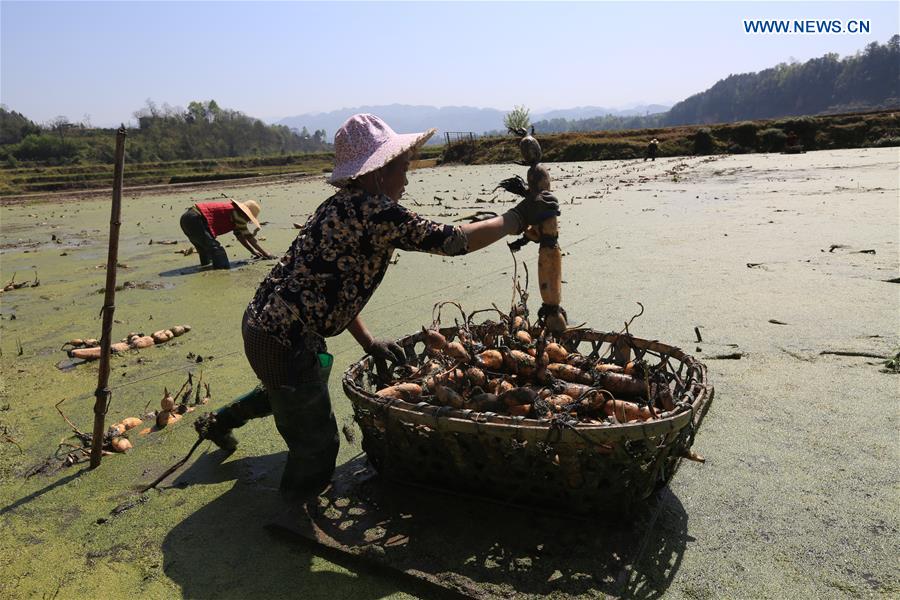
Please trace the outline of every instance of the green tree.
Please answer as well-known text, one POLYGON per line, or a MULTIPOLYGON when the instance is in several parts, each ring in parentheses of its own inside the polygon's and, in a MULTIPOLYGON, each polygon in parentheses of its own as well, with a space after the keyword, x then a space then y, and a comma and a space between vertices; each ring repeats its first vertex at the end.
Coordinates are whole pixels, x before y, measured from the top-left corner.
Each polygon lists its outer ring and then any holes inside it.
POLYGON ((40 127, 20 113, 8 110, 5 106, 0 106, 0 145, 14 144, 20 142, 28 135, 40 133, 40 127))
POLYGON ((513 107, 515 108, 504 116, 504 124, 508 130, 527 129, 530 125, 530 111, 524 106, 517 106, 513 107))

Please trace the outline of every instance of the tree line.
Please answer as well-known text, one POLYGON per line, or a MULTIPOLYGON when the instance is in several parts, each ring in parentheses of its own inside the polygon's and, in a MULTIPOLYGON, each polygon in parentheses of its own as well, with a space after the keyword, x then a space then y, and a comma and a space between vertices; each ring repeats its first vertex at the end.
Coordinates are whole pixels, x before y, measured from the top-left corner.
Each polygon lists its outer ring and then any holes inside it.
MULTIPOLYGON (((186 109, 157 104, 148 100, 146 106, 135 112, 136 127, 128 128, 127 161, 132 162, 152 162, 325 151, 330 150, 324 130, 310 131, 292 129, 282 125, 268 125, 239 111, 220 107, 214 100, 190 102, 186 109)), ((52 165, 86 163, 111 163, 114 158, 114 129, 92 128, 89 123, 71 122, 65 117, 58 117, 45 124, 37 124, 18 112, 0 106, 0 159, 10 167, 21 161, 52 165)))
POLYGON ((709 89, 674 105, 665 115, 664 125, 719 123, 743 120, 893 108, 900 105, 900 36, 894 35, 886 44, 870 43, 863 51, 840 60, 837 54, 832 53, 801 63, 783 64, 755 73, 732 75, 718 82, 709 89))
POLYGON ((676 104, 667 112, 641 116, 618 116, 610 115, 574 120, 559 118, 534 122, 535 130, 540 133, 555 133, 655 128, 679 125, 725 123, 736 121, 884 109, 900 107, 900 36, 894 35, 884 45, 874 41, 863 50, 841 60, 835 52, 801 63, 783 63, 760 72, 731 75, 719 81, 706 91, 694 95, 676 104))

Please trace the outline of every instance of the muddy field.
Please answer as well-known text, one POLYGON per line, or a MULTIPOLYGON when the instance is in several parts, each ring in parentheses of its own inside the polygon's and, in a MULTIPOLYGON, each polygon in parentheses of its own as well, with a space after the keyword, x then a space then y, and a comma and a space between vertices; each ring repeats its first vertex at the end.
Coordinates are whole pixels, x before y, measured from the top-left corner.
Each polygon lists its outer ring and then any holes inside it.
MULTIPOLYGON (((620 329, 641 302, 647 309, 630 329, 636 335, 677 345, 706 361, 717 396, 693 446, 708 462, 684 465, 658 503, 654 521, 634 529, 634 554, 598 562, 598 568, 534 582, 540 561, 499 554, 490 566, 512 594, 622 595, 641 598, 784 597, 886 597, 900 593, 898 573, 898 376, 882 372, 883 360, 900 346, 898 299, 898 150, 887 148, 786 155, 761 155, 548 165, 563 207, 564 304, 572 321, 603 330, 620 329)), ((253 422, 238 432, 241 447, 229 458, 204 445, 187 468, 139 505, 114 516, 109 512, 185 454, 195 438, 191 415, 162 431, 132 438, 134 450, 108 458, 92 473, 81 465, 24 477, 52 454, 71 431, 53 407, 58 402, 79 428, 90 431, 97 363, 59 370, 65 340, 99 336, 110 201, 90 199, 76 202, 33 203, 1 207, 0 283, 38 279, 39 284, 0 295, 0 434, 0 595, 5 598, 115 596, 367 598, 425 596, 429 590, 381 573, 349 568, 274 537, 262 528, 285 509, 276 489, 286 450, 270 418, 253 422)), ((213 409, 255 384, 242 352, 239 324, 243 309, 273 261, 248 262, 228 272, 198 272, 177 223, 189 204, 233 193, 234 199, 261 201, 264 247, 277 255, 294 239, 293 222, 302 222, 331 189, 322 181, 309 181, 125 197, 118 281, 114 336, 190 323, 192 332, 163 345, 112 359, 110 422, 144 412, 192 372, 211 384, 213 409)), ((376 336, 400 337, 430 322, 433 303, 451 298, 470 308, 510 304, 512 258, 500 243, 471 256, 452 259, 401 252, 362 316, 376 336)), ((505 211, 513 196, 491 191, 497 181, 524 168, 501 166, 424 168, 411 173, 405 204, 429 217, 448 222, 479 210, 505 211)), ((338 422, 352 428, 351 411, 338 375, 362 353, 347 333, 328 343, 336 362, 330 385, 338 422)), ((359 436, 342 444, 340 463, 359 454, 359 436)), ((249 258, 233 238, 227 249, 233 261, 249 258)), ((517 255, 535 267, 538 248, 534 244, 517 255)), ((630 525, 609 514, 603 517, 627 533, 630 525)), ((466 557, 450 538, 447 547, 466 557)))

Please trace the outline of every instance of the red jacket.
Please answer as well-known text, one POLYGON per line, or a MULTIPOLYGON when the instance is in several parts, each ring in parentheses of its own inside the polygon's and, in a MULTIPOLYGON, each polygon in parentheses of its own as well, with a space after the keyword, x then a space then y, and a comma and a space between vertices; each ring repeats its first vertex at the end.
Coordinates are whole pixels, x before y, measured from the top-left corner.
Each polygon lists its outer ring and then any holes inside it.
POLYGON ((199 203, 195 205, 206 220, 213 237, 217 237, 220 235, 233 231, 235 226, 232 216, 232 211, 235 210, 232 202, 207 202, 205 203, 199 203))

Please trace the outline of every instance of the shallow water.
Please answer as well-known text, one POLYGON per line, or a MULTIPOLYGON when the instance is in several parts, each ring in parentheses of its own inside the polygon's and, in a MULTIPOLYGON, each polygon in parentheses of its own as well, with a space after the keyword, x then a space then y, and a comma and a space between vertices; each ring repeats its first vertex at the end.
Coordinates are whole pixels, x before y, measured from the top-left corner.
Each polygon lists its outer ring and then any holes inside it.
MULTIPOLYGON (((563 204, 564 303, 571 321, 606 330, 620 329, 642 301, 647 311, 631 328, 634 335, 666 341, 700 357, 738 351, 743 359, 707 361, 717 398, 694 444, 708 464, 683 466, 669 487, 688 522, 676 534, 684 537, 678 556, 629 558, 658 561, 659 578, 637 567, 639 589, 672 597, 828 597, 896 593, 897 512, 897 377, 880 373, 876 360, 819 354, 834 349, 890 354, 900 343, 897 278, 898 154, 895 148, 808 153, 549 165, 555 192, 563 204), (695 343, 694 326, 700 328, 704 343, 695 343)), ((0 295, 0 425, 19 446, 0 442, 0 547, 17 549, 0 553, 0 595, 6 597, 116 595, 371 597, 425 593, 389 577, 357 572, 271 538, 261 527, 284 508, 275 490, 284 456, 284 445, 269 418, 240 429, 240 450, 227 458, 207 447, 163 492, 113 518, 108 512, 186 453, 196 436, 188 419, 155 434, 131 437, 135 447, 126 455, 105 457, 101 468, 91 473, 76 467, 25 479, 20 474, 49 456, 70 431, 52 406, 64 398, 63 410, 84 431, 90 430, 97 363, 62 371, 55 366, 66 358, 59 346, 73 337, 99 337, 109 217, 109 200, 0 206, 0 282, 40 279, 40 285, 0 295)), ((242 353, 239 318, 272 261, 250 261, 233 270, 198 272, 177 224, 181 211, 193 202, 220 198, 220 190, 239 201, 257 199, 263 207, 263 247, 278 255, 296 235, 291 222, 301 222, 330 191, 324 181, 285 184, 124 198, 118 280, 162 285, 162 289, 125 289, 116 294, 114 337, 189 323, 193 331, 166 344, 112 359, 110 422, 138 414, 182 383, 189 369, 211 383, 214 409, 255 384, 242 353), (178 245, 148 244, 149 240, 180 240, 178 245)), ((375 336, 400 337, 432 321, 432 306, 440 300, 459 300, 467 310, 510 303, 513 258, 503 245, 497 244, 476 254, 453 259, 402 252, 362 316, 375 336)), ((492 190, 498 180, 525 169, 513 165, 427 168, 412 172, 405 205, 446 223, 479 210, 505 211, 513 197, 492 190)), ((363 353, 346 333, 328 342, 336 361, 330 387, 339 424, 351 423, 350 405, 340 388, 340 373, 363 353)), ((530 266, 532 299, 537 298, 535 244, 517 254, 530 266)), ((361 452, 357 441, 342 440, 341 462, 361 452)), ((234 261, 248 258, 234 239, 227 250, 234 261)))

